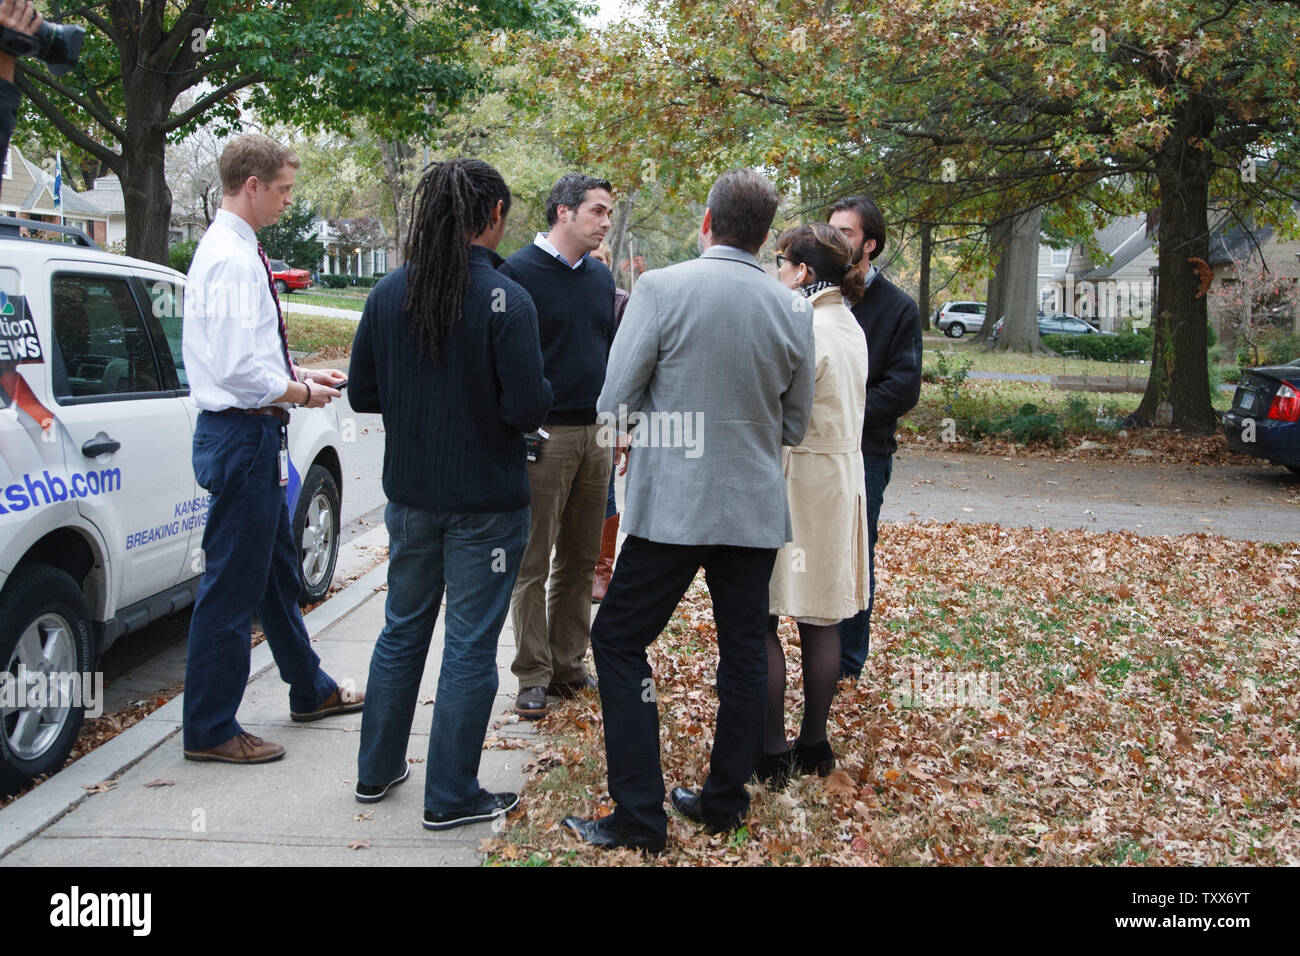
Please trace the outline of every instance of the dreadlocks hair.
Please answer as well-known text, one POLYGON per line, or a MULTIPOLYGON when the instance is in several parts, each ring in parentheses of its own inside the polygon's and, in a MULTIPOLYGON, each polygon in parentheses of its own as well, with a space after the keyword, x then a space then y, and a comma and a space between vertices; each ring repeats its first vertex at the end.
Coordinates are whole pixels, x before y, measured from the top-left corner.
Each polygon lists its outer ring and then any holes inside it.
POLYGON ((408 271, 407 290, 404 307, 410 317, 410 330, 419 351, 427 351, 432 359, 438 360, 442 340, 460 318, 468 276, 470 240, 492 225, 491 212, 501 200, 503 217, 512 204, 509 189, 499 172, 480 159, 458 158, 431 165, 425 172, 416 189, 405 251, 408 271))

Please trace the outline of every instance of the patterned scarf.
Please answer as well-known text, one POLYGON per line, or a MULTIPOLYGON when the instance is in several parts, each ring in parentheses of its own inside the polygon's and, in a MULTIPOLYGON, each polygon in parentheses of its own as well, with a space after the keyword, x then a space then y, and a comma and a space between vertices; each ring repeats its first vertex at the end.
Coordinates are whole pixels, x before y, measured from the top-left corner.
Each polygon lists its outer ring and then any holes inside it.
POLYGON ((829 288, 838 288, 838 283, 822 280, 800 286, 799 290, 805 297, 809 298, 823 290, 829 288))

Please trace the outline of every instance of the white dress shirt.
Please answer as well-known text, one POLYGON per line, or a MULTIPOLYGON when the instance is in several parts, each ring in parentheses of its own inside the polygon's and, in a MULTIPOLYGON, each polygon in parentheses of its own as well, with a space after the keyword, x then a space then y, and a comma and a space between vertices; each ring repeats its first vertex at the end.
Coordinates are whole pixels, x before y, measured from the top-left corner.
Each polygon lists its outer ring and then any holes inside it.
POLYGON ((258 242, 250 223, 225 209, 219 211, 197 247, 187 279, 183 325, 183 355, 192 397, 200 410, 217 411, 229 408, 262 408, 286 393, 291 381, 279 332, 279 316, 266 271, 258 252, 258 242))
POLYGON ((566 264, 572 269, 576 269, 590 253, 585 254, 579 259, 577 263, 569 263, 567 259, 550 241, 547 234, 539 232, 535 237, 534 244, 541 248, 553 257, 566 264))

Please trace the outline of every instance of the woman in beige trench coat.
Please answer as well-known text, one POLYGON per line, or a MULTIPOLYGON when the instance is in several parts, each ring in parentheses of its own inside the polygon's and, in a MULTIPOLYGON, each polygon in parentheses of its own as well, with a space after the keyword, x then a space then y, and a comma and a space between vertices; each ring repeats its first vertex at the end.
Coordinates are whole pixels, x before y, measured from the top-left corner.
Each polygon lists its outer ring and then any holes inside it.
POLYGON ((787 230, 778 240, 778 277, 789 287, 806 296, 813 313, 816 360, 815 399, 807 432, 800 446, 785 449, 783 462, 794 538, 778 554, 769 587, 768 688, 763 753, 757 769, 761 780, 781 784, 793 769, 827 775, 834 766, 834 755, 827 738, 826 723, 839 676, 840 647, 837 624, 868 606, 868 539, 861 442, 866 395, 867 347, 864 333, 845 304, 841 291, 854 298, 862 293, 863 274, 851 265, 851 249, 839 232, 823 222, 787 230), (785 656, 777 634, 778 616, 795 616, 800 636, 805 703, 800 734, 792 748, 786 743, 784 718, 785 656))

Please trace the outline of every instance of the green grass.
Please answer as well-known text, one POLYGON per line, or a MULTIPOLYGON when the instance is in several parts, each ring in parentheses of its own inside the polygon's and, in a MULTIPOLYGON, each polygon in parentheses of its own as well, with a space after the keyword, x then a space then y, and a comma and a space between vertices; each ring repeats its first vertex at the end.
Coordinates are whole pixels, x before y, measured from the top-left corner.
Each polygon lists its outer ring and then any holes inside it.
POLYGON ((282 303, 287 307, 297 304, 303 304, 360 311, 364 306, 369 290, 360 289, 349 291, 340 290, 328 291, 314 289, 310 292, 297 292, 281 296, 282 303))
POLYGON ((981 345, 948 339, 926 344, 923 360, 924 367, 933 367, 935 356, 941 351, 954 355, 971 357, 973 371, 1099 377, 1127 377, 1144 381, 1149 375, 1149 365, 1145 363, 1126 362, 1110 363, 1056 356, 1030 355, 986 351, 981 345))
POLYGON ((348 319, 285 313, 288 342, 290 350, 312 353, 329 346, 350 348, 357 328, 357 321, 348 319))

